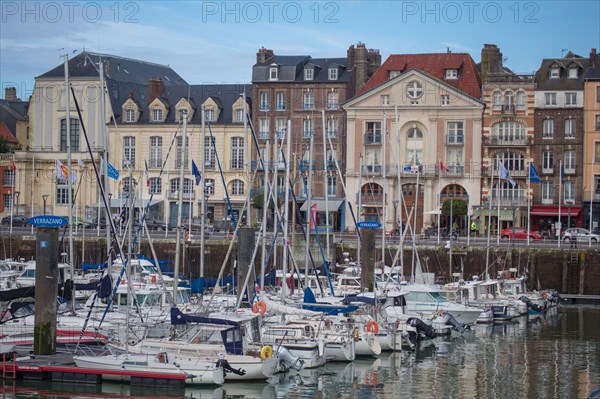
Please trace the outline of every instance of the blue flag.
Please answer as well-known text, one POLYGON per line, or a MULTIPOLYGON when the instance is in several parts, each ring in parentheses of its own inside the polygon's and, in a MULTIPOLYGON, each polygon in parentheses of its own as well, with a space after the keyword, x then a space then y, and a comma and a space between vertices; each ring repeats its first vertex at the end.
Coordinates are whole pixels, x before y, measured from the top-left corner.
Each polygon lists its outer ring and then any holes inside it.
POLYGON ((513 188, 514 186, 515 188, 516 183, 510 176, 508 170, 507 170, 502 162, 500 162, 499 165, 500 175, 500 179, 505 179, 509 181, 513 188))
POLYGON ((561 183, 565 184, 563 183, 565 182, 564 175, 564 167, 562 164, 560 167, 560 173, 561 183))
MULTIPOLYGON (((111 179, 118 180, 119 178, 119 172, 114 166, 109 163, 108 164, 108 177, 113 178, 111 179)), ((103 159, 101 159, 101 173, 103 176, 105 172, 104 163, 103 159)))
POLYGON ((192 161, 192 174, 194 175, 197 187, 199 185, 201 180, 201 176, 200 172, 197 167, 197 166, 193 160, 192 161))
POLYGON ((541 180, 533 164, 531 162, 530 164, 529 176, 531 184, 532 183, 540 183, 541 181, 541 180))

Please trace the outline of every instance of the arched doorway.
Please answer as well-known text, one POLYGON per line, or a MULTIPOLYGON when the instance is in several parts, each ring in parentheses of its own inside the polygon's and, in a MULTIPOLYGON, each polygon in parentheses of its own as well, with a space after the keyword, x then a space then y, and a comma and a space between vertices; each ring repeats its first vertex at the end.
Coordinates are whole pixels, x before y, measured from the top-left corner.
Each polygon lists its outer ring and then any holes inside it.
POLYGON ((364 184, 361 188, 361 201, 362 207, 361 216, 361 220, 379 222, 381 222, 382 213, 383 191, 383 187, 376 183, 371 182, 364 184))
MULTIPOLYGON (((411 210, 415 205, 417 198, 417 187, 416 183, 407 183, 402 185, 403 198, 406 206, 406 211, 402 208, 402 222, 407 223, 408 214, 410 214, 411 210)), ((418 201, 417 205, 411 216, 411 225, 415 234, 420 234, 423 227, 423 213, 424 185, 419 183, 418 201), (414 226, 415 210, 416 212, 416 229, 414 226)))
MULTIPOLYGON (((460 199, 464 201, 467 205, 468 210, 469 196, 467 190, 463 186, 459 184, 448 184, 441 190, 440 195, 440 204, 443 205, 446 200, 451 199, 460 199)), ((469 223, 467 219, 469 215, 461 215, 457 214, 453 214, 453 219, 452 223, 456 222, 456 223, 460 229, 466 229, 469 223)), ((443 216, 442 214, 440 221, 442 227, 448 227, 450 224, 450 215, 443 216)))

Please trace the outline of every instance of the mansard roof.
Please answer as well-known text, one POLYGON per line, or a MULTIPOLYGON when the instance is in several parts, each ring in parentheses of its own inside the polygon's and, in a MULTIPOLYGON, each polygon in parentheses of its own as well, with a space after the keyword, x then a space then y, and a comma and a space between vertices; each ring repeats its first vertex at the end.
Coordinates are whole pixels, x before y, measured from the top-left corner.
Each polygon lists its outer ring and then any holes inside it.
POLYGON ((535 79, 536 81, 536 90, 544 91, 561 90, 583 90, 584 86, 584 77, 588 69, 590 69, 590 59, 579 56, 569 51, 565 58, 559 58, 543 59, 540 67, 536 73, 535 79), (580 69, 577 78, 569 78, 567 70, 570 65, 575 65, 580 69), (558 78, 550 78, 550 69, 556 66, 562 67, 558 78))
POLYGON ((310 83, 319 82, 336 82, 347 83, 351 77, 351 72, 347 70, 347 58, 343 57, 339 58, 313 58, 309 56, 283 56, 275 55, 264 62, 257 63, 253 66, 252 83, 297 82, 305 82, 304 77, 304 68, 314 68, 314 75, 310 83), (329 80, 328 69, 333 66, 340 68, 337 80, 329 80), (278 77, 276 81, 269 79, 269 69, 273 66, 278 66, 278 77))

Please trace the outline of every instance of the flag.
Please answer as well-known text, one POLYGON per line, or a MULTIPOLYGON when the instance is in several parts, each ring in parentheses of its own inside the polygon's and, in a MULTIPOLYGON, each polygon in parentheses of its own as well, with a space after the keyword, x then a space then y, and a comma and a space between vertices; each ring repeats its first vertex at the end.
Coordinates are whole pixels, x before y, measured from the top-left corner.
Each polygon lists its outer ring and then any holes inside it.
POLYGON ((201 180, 201 176, 200 172, 197 167, 197 166, 193 160, 192 161, 192 174, 194 175, 197 187, 199 185, 201 180))
POLYGON ((79 167, 84 168, 86 167, 85 163, 81 160, 83 159, 79 159, 78 162, 79 167))
POLYGON ((450 170, 449 168, 444 165, 442 161, 439 162, 440 168, 440 170, 444 172, 449 172, 450 170))
MULTIPOLYGON (((111 179, 118 180, 119 178, 119 171, 112 165, 108 162, 108 177, 113 178, 111 179)), ((103 176, 105 173, 104 161, 101 158, 101 172, 103 176)))
POLYGON ((560 171, 561 184, 562 182, 564 185, 565 180, 564 175, 564 167, 561 162, 560 171))
POLYGON ((508 171, 505 167, 502 162, 499 163, 500 175, 500 179, 505 179, 509 181, 511 183, 512 187, 515 187, 516 186, 516 182, 511 178, 508 171))
POLYGON ((317 213, 317 205, 316 203, 311 206, 311 215, 308 217, 312 218, 310 220, 310 229, 314 229, 315 228, 315 224, 317 213))
POLYGON ((540 183, 541 181, 541 180, 533 164, 531 163, 530 162, 529 178, 531 183, 540 183))
MULTIPOLYGON (((56 161, 57 163, 57 178, 60 179, 64 180, 68 180, 69 176, 69 172, 68 169, 61 161, 57 159, 56 161)), ((76 176, 73 172, 72 178, 71 179, 73 184, 76 180, 76 176)))
POLYGON ((16 168, 16 164, 13 159, 12 164, 11 168, 12 166, 12 171, 15 172, 16 172, 17 166, 16 168))
POLYGON ((145 162, 145 169, 146 185, 149 189, 150 185, 150 181, 148 168, 146 159, 145 162))

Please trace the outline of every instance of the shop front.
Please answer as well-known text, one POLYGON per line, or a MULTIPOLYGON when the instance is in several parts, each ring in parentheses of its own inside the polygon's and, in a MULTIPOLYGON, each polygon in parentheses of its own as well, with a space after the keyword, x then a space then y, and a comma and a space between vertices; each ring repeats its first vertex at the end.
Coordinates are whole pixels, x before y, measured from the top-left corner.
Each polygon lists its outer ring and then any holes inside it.
POLYGON ((553 238, 556 234, 561 225, 564 229, 571 227, 583 227, 583 216, 582 207, 578 206, 562 206, 540 205, 531 207, 530 215, 531 219, 531 230, 543 232, 548 232, 553 238))

